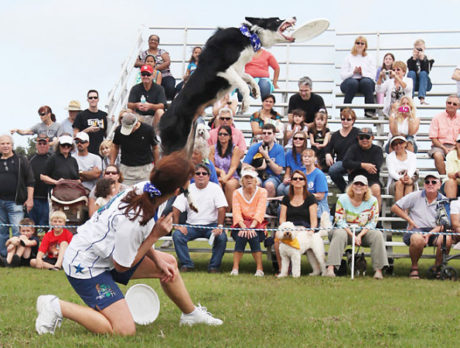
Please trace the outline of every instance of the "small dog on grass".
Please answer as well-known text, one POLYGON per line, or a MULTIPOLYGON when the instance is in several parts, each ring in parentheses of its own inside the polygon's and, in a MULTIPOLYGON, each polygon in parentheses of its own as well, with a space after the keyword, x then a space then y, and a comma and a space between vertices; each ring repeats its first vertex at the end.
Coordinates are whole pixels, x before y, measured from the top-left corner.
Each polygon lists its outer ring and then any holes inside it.
MULTIPOLYGON (((365 256, 363 252, 359 253, 359 249, 358 251, 355 255, 354 272, 357 276, 361 276, 360 275, 364 276, 366 275, 367 263, 365 256)), ((345 252, 347 258, 348 266, 348 267, 351 273, 352 263, 352 250, 348 248, 345 252)))
POLYGON ((301 255, 306 253, 309 261, 314 271, 310 275, 325 275, 325 254, 323 241, 319 235, 295 226, 292 222, 284 222, 279 227, 276 236, 280 241, 279 249, 282 262, 280 274, 277 277, 284 277, 288 276, 289 263, 292 263, 292 277, 300 277, 301 271, 301 255))

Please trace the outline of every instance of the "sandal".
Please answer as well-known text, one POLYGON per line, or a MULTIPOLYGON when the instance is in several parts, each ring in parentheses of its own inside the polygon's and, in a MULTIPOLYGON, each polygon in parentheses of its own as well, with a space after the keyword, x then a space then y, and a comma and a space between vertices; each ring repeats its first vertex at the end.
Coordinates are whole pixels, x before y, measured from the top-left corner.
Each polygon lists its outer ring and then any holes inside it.
POLYGON ((409 276, 410 279, 420 279, 419 274, 418 268, 411 268, 411 270, 409 276))

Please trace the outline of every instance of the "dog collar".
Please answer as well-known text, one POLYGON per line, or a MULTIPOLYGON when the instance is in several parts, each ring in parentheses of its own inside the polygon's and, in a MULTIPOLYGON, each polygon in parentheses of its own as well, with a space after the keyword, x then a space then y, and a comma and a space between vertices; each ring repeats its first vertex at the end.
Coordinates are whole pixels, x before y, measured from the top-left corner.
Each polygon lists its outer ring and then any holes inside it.
POLYGON ((251 33, 248 28, 244 25, 242 25, 239 29, 242 34, 250 39, 251 46, 252 46, 254 51, 256 52, 261 49, 262 46, 261 43, 260 39, 256 33, 251 33))

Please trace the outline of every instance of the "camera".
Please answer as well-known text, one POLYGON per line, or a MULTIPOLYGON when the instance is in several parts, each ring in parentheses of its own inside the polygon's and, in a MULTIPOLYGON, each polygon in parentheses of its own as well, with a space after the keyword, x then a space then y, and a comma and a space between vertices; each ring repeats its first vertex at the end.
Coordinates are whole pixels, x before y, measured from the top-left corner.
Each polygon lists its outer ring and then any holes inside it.
POLYGON ((402 113, 408 113, 409 111, 409 107, 407 106, 402 106, 398 108, 398 111, 402 113))
POLYGON ((390 72, 391 71, 387 70, 385 71, 385 75, 390 76, 390 72))

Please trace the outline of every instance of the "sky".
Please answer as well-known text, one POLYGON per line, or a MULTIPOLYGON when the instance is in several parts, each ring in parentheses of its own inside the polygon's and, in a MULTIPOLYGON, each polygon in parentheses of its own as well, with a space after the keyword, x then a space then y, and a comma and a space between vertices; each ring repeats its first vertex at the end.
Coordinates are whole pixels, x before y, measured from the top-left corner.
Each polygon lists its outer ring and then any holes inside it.
MULTIPOLYGON (((27 129, 40 121, 36 110, 43 105, 49 105, 60 122, 68 115, 65 108, 70 100, 78 99, 86 109, 86 91, 95 87, 100 93, 100 106, 103 110, 109 92, 118 78, 122 64, 133 48, 141 26, 190 26, 222 27, 239 25, 246 16, 265 17, 274 16, 282 18, 296 16, 299 24, 315 18, 327 18, 335 30, 343 32, 360 31, 459 29, 460 0, 416 1, 418 2, 388 0, 384 1, 338 0, 328 1, 292 0, 288 2, 273 0, 194 1, 100 0, 20 0, 10 1, 2 0, 0 4, 0 40, 2 47, 0 58, 0 96, 2 107, 0 134, 8 133, 11 128, 27 129)), ((26 136, 14 135, 16 145, 26 143, 26 136)))

